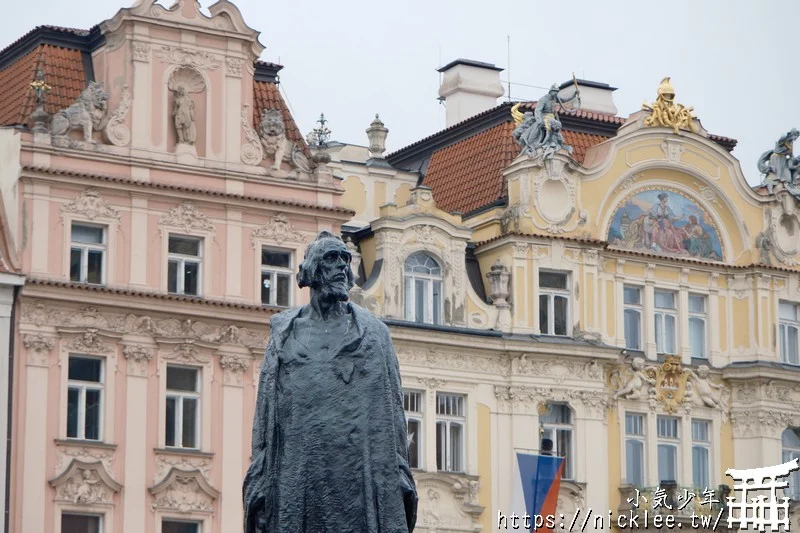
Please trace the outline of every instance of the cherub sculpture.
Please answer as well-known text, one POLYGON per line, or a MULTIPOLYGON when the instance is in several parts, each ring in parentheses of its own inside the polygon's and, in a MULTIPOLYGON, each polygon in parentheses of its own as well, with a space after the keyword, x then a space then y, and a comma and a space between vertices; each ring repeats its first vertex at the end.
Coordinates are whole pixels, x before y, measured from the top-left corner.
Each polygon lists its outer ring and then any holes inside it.
POLYGON ((644 359, 637 357, 632 360, 632 367, 633 371, 628 380, 614 395, 614 399, 622 398, 632 400, 644 399, 648 397, 650 388, 656 384, 655 379, 647 375, 644 365, 644 359))
POLYGON ((717 408, 722 406, 722 394, 724 387, 709 380, 709 368, 705 365, 700 365, 696 373, 689 368, 685 369, 689 376, 692 382, 692 392, 702 404, 708 407, 717 408))

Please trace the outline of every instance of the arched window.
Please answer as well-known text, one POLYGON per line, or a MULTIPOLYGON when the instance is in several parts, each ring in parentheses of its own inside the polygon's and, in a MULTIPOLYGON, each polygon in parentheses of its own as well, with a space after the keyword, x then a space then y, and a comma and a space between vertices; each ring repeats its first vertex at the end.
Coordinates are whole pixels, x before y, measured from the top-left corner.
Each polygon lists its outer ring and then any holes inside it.
POLYGON ((574 462, 573 443, 573 421, 572 412, 569 406, 563 403, 549 403, 547 411, 540 419, 540 423, 542 428, 542 440, 547 439, 551 441, 552 445, 551 454, 564 458, 563 480, 574 480, 574 471, 573 466, 574 462))
MULTIPOLYGON (((800 428, 787 428, 782 435, 782 462, 787 462, 797 458, 800 459, 800 428)), ((784 491, 785 495, 793 500, 800 499, 800 471, 795 471, 789 475, 789 486, 784 491)))
POLYGON ((405 262, 404 271, 405 319, 414 322, 434 324, 441 324, 442 304, 442 270, 438 262, 429 255, 423 252, 416 252, 408 257, 405 262))

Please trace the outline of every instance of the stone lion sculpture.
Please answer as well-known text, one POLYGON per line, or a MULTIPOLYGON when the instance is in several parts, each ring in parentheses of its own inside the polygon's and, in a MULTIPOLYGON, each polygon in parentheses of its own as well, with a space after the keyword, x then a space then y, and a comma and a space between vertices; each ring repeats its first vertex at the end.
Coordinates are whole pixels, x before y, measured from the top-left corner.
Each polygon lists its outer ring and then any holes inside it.
POLYGON ((55 136, 65 136, 75 129, 82 128, 85 142, 93 142, 92 135, 94 128, 99 128, 106 115, 107 109, 108 94, 105 90, 103 84, 98 82, 91 82, 87 88, 82 92, 77 101, 67 108, 60 111, 53 116, 51 124, 51 134, 55 136))
POLYGON ((274 157, 273 169, 279 169, 282 162, 287 152, 287 145, 290 144, 286 136, 285 126, 281 112, 277 109, 265 109, 262 115, 262 119, 258 127, 258 131, 265 154, 274 157))

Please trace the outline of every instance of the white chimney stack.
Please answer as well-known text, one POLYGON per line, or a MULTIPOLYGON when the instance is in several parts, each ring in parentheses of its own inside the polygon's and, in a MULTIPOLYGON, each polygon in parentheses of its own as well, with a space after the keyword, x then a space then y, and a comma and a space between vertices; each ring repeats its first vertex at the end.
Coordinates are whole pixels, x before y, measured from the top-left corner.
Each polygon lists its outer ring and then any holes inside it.
MULTIPOLYGON (((580 110, 612 115, 617 115, 618 111, 613 99, 613 93, 617 88, 609 86, 608 84, 578 79, 576 81, 580 92, 581 100, 580 110)), ((572 79, 563 83, 559 87, 559 96, 563 98, 570 96, 574 93, 575 87, 575 83, 572 79)))
POLYGON ((446 108, 446 126, 449 127, 455 124, 496 106, 498 98, 504 95, 504 90, 500 80, 500 73, 503 69, 492 64, 463 59, 457 59, 437 70, 443 74, 442 81, 439 91, 439 96, 444 100, 446 108))

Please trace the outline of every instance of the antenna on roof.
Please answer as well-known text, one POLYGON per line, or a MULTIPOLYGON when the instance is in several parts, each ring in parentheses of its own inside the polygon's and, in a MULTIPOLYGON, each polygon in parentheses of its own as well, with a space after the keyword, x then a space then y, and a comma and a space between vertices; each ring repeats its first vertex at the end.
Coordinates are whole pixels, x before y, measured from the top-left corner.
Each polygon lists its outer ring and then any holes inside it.
POLYGON ((508 87, 508 101, 511 102, 511 72, 510 49, 510 35, 507 35, 507 71, 508 79, 507 83, 508 87))

